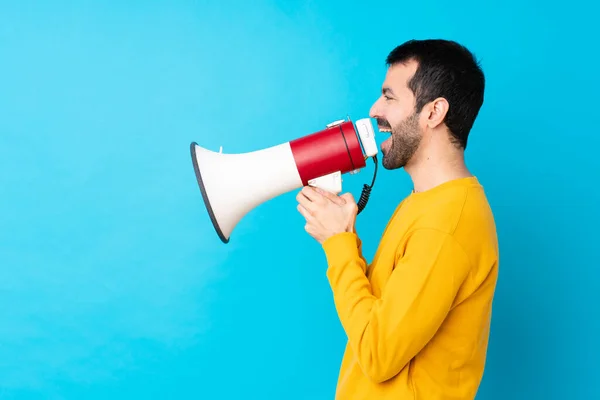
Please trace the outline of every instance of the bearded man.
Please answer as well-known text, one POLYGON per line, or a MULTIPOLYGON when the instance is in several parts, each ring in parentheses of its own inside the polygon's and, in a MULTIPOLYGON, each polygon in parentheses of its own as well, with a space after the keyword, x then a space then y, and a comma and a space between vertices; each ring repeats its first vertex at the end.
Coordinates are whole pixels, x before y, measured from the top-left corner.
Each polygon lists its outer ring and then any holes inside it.
POLYGON ((355 230, 357 206, 351 194, 338 196, 310 187, 303 188, 298 194, 298 210, 306 220, 305 230, 322 245, 327 261, 327 275, 338 315, 348 339, 338 378, 336 399, 395 399, 474 399, 483 376, 489 337, 492 303, 498 275, 499 251, 494 218, 482 185, 466 166, 464 154, 469 134, 483 102, 485 81, 483 72, 470 51, 456 42, 445 40, 412 40, 393 49, 386 59, 388 68, 380 96, 372 106, 370 116, 377 120, 379 131, 390 133, 390 137, 381 144, 382 166, 388 170, 404 170, 412 179, 413 189, 396 208, 383 234, 372 263, 368 264, 362 254, 360 240, 355 230))

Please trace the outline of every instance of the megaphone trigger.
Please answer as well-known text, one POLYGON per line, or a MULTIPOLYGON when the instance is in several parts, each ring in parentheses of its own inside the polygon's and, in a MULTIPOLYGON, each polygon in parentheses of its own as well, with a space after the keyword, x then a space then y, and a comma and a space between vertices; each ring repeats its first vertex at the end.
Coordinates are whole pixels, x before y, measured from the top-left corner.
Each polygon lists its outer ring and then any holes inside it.
POLYGON ((265 149, 239 154, 224 154, 221 146, 217 153, 206 149, 193 142, 190 146, 191 156, 197 181, 207 210, 215 230, 223 243, 228 243, 232 231, 239 221, 253 208, 277 196, 308 185, 317 187, 338 194, 342 191, 342 175, 346 173, 356 173, 366 166, 366 158, 373 158, 375 165, 375 172, 371 185, 365 185, 358 202, 359 214, 366 205, 374 183, 377 169, 377 151, 372 124, 368 117, 357 121, 356 129, 351 120, 339 120, 327 125, 326 129, 277 145, 265 149))

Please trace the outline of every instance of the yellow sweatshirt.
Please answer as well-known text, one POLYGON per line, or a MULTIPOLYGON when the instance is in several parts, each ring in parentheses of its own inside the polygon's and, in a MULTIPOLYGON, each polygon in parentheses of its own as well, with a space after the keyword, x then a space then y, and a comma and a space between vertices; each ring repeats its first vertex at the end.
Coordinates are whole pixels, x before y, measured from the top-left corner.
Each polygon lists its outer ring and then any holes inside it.
POLYGON ((474 176, 450 181, 424 192, 411 194, 401 202, 390 220, 371 264, 367 266, 361 252, 361 243, 355 233, 341 233, 330 238, 322 244, 328 263, 327 276, 332 289, 335 306, 348 340, 339 375, 336 393, 337 400, 474 399, 483 374, 489 335, 492 303, 498 272, 498 246, 494 219, 482 186, 474 176))

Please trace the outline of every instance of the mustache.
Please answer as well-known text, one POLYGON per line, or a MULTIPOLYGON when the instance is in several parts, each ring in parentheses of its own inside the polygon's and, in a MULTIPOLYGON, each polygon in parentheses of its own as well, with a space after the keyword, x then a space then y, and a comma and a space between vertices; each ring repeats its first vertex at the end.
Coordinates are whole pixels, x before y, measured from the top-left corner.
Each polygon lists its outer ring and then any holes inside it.
POLYGON ((391 129, 391 125, 385 120, 378 118, 376 119, 377 123, 379 129, 391 129))

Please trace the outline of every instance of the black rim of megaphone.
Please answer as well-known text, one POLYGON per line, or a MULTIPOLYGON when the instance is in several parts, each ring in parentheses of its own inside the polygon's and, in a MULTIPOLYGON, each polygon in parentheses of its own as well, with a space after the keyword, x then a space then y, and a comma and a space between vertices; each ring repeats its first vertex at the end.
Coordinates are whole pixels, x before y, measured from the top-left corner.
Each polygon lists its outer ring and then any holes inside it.
POLYGON ((197 145, 197 142, 192 142, 190 146, 190 150, 195 173, 200 190, 208 213, 212 222, 214 228, 220 239, 224 243, 228 243, 229 239, 225 237, 219 225, 211 205, 203 182, 202 177, 197 161, 197 157, 195 149, 197 145))

